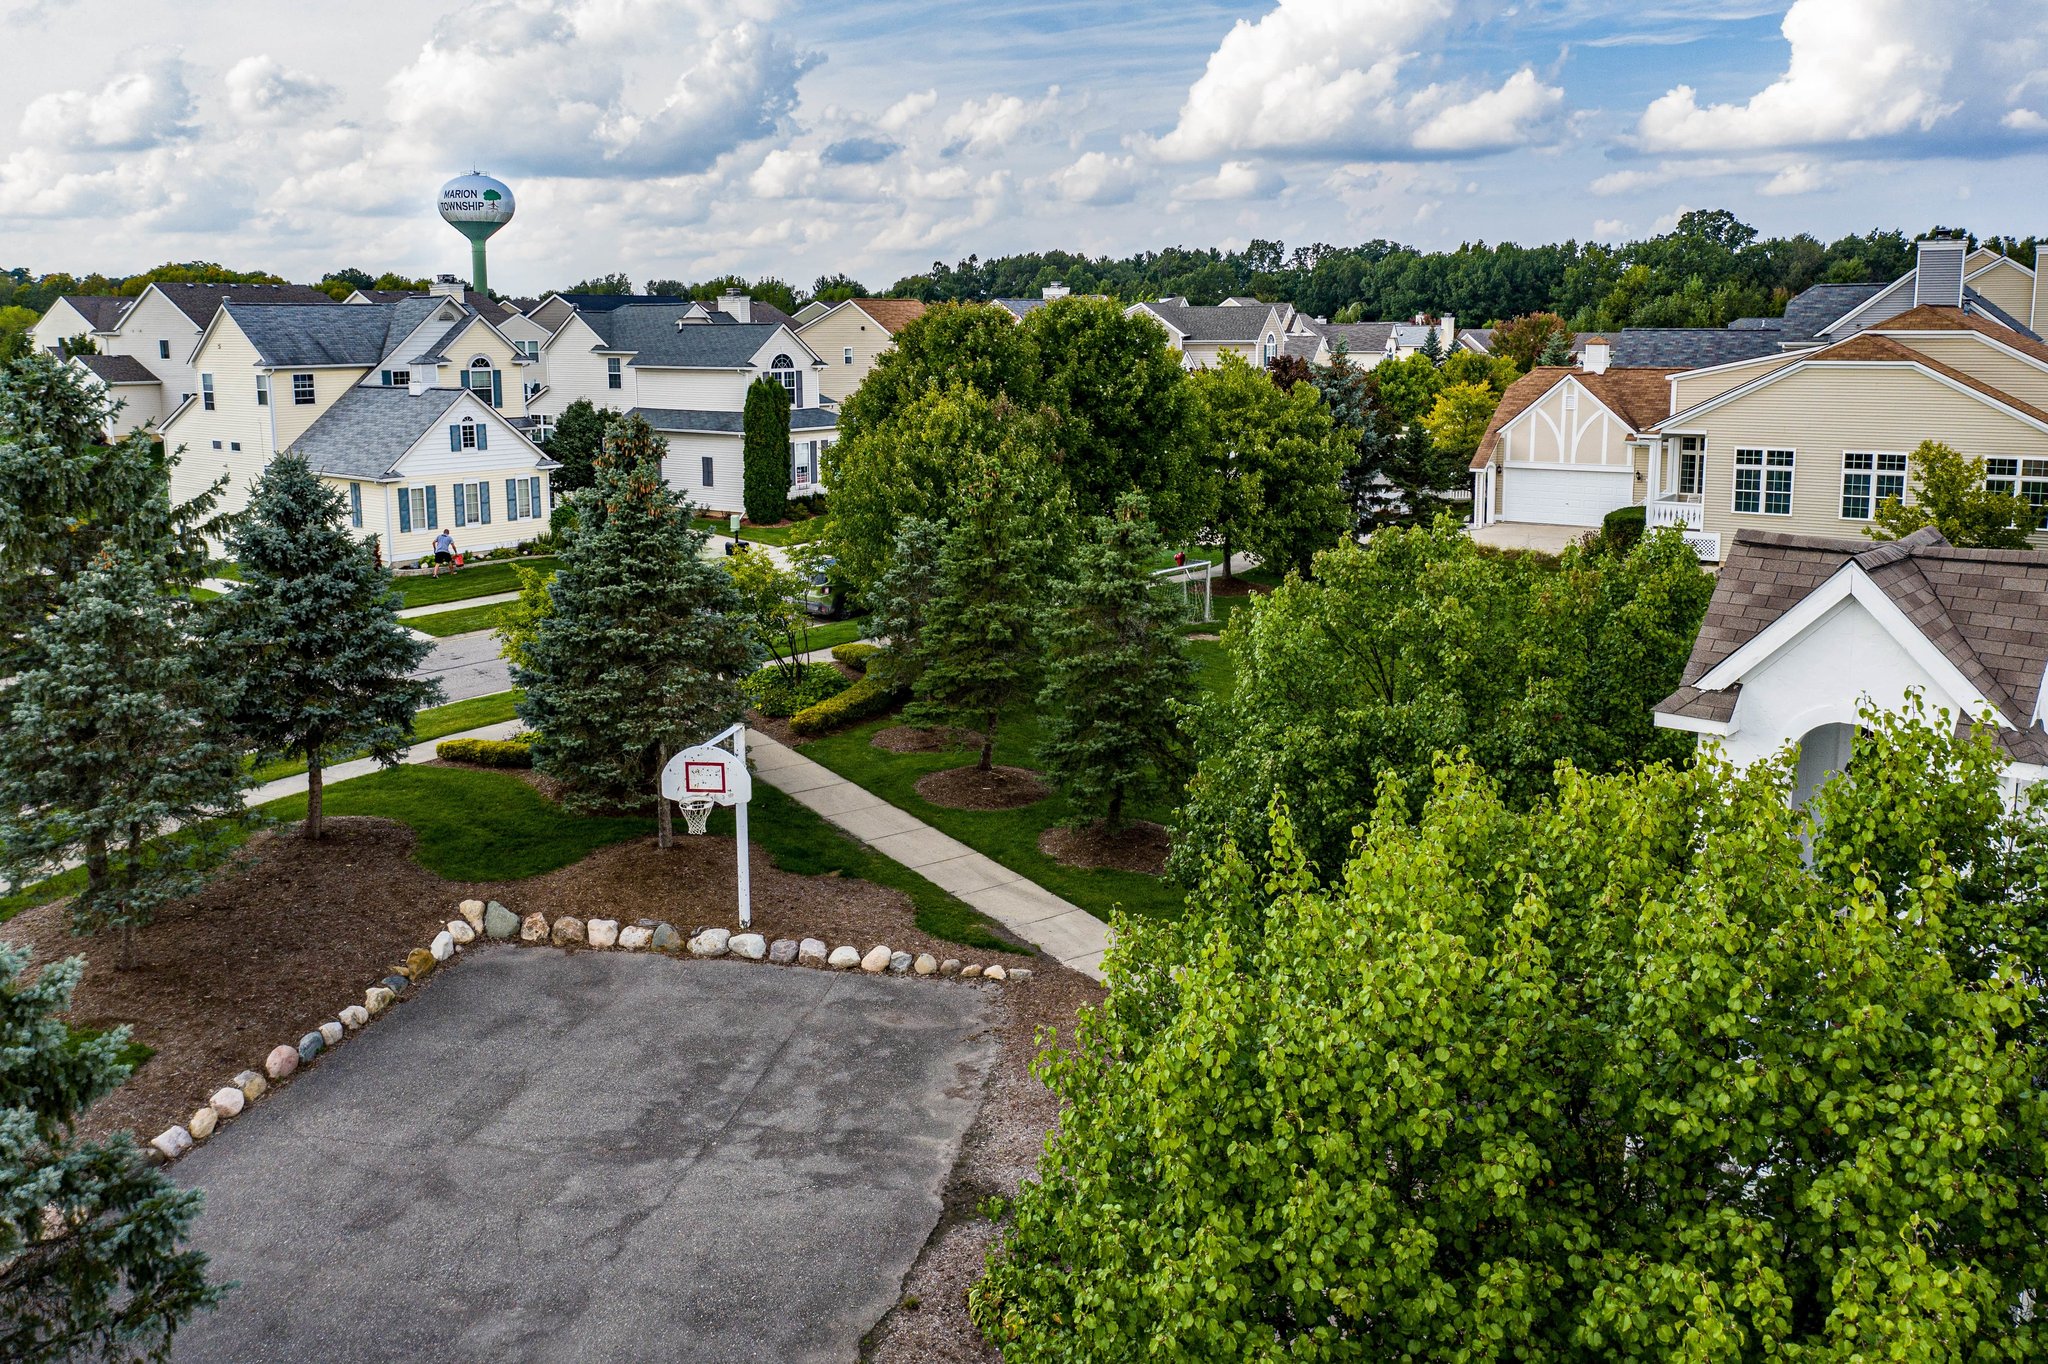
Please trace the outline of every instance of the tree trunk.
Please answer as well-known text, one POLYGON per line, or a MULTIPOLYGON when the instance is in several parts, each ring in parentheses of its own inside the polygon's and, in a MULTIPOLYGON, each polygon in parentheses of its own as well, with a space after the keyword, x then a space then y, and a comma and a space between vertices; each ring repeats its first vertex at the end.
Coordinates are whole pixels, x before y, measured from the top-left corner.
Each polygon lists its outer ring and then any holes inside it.
MULTIPOLYGON (((669 850, 673 843, 673 822, 672 803, 665 794, 658 792, 657 835, 658 849, 669 850)), ((670 758, 668 745, 664 742, 658 745, 658 772, 665 772, 670 758)))
POLYGON ((323 838, 323 774, 319 747, 315 745, 307 748, 308 770, 308 798, 307 815, 302 836, 309 841, 317 841, 323 838))
POLYGON ((992 757, 996 736, 997 712, 992 711, 987 714, 985 725, 984 740, 981 750, 978 765, 980 771, 987 772, 992 769, 992 757))
POLYGON ((139 958, 136 946, 136 930, 134 924, 122 923, 118 930, 117 970, 134 970, 139 964, 139 958))
POLYGON ((1222 547, 1224 574, 1226 580, 1235 580, 1230 538, 1227 533, 1223 536, 1222 547))
POLYGON ((87 836, 84 861, 88 876, 88 891, 99 892, 106 888, 109 871, 107 842, 104 834, 92 833, 87 836))

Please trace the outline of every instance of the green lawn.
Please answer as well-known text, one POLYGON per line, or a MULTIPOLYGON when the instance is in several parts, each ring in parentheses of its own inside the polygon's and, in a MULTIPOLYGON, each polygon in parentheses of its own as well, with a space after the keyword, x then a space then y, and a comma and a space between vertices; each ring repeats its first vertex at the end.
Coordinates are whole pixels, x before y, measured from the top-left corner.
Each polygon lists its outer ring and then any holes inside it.
POLYGON ((829 622, 813 626, 808 633, 807 651, 826 649, 863 638, 862 630, 865 623, 864 618, 858 618, 829 622))
MULTIPOLYGON (((784 547, 807 541, 817 534, 820 524, 817 517, 784 525, 763 527, 744 523, 739 537, 746 541, 784 547)), ((725 517, 714 518, 701 516, 693 519, 693 526, 718 536, 731 538, 730 521, 725 517)))
MULTIPOLYGON (((514 719, 516 703, 523 695, 522 690, 512 690, 424 709, 415 714, 412 742, 423 742, 514 719)), ((257 785, 306 771, 303 759, 282 759, 258 768, 252 775, 257 785)), ((363 755, 356 753, 334 758, 334 763, 363 755)))
POLYGON ((500 628, 515 602, 500 602, 494 604, 448 610, 406 619, 401 622, 410 628, 437 638, 500 628))
POLYGON ((406 608, 440 603, 518 590, 520 584, 513 570, 514 563, 546 571, 558 567, 559 560, 551 556, 538 556, 517 560, 497 560, 475 563, 457 573, 444 573, 438 578, 428 575, 394 578, 394 584, 406 608))

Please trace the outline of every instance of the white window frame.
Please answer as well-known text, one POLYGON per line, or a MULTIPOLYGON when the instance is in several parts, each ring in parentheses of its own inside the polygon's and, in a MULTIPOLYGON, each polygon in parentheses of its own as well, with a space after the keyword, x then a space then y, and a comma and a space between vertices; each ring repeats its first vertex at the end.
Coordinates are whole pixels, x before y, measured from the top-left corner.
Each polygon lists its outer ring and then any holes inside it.
POLYGON ((309 372, 297 372, 292 374, 292 387, 293 405, 315 405, 317 401, 317 386, 315 376, 309 372))
POLYGON ((434 528, 427 524, 426 490, 423 484, 400 489, 400 495, 410 500, 410 522, 414 533, 434 528))
POLYGON ((206 411, 217 411, 213 376, 209 373, 200 374, 202 408, 206 411))
POLYGON ((701 486, 707 489, 714 487, 714 476, 715 468, 714 457, 707 455, 701 457, 700 471, 702 476, 701 486))
POLYGON ((1703 496, 1705 477, 1705 443, 1703 439, 1695 436, 1685 436, 1680 438, 1676 486, 1676 490, 1679 495, 1703 496), (1687 487, 1687 475, 1689 468, 1693 476, 1691 489, 1687 487))
POLYGON ((472 415, 464 415, 459 424, 459 432, 460 450, 474 450, 478 448, 477 423, 472 415))
POLYGON ((1730 510, 1735 514, 1787 517, 1794 511, 1796 488, 1796 449, 1791 447, 1736 446, 1730 510), (1744 472, 1752 470, 1756 473, 1755 493, 1758 505, 1753 509, 1741 506, 1744 472), (1776 494, 1771 487, 1771 473, 1781 470, 1786 474, 1782 494, 1785 504, 1783 510, 1771 510, 1771 498, 1776 494), (1785 456, 1782 465, 1772 461, 1772 456, 1785 456), (1745 455, 1755 456, 1754 462, 1745 461, 1745 455))
POLYGON ((2048 529, 2048 459, 2020 457, 1994 456, 1986 459, 1985 487, 2025 498, 2035 510, 2036 523, 2033 530, 2048 529))
POLYGON ((789 396, 792 409, 801 408, 802 393, 801 372, 787 354, 779 354, 771 361, 770 375, 783 385, 789 396))
POLYGON ((265 407, 269 406, 271 393, 270 388, 270 377, 265 374, 259 374, 255 376, 256 391, 256 401, 258 406, 265 407))
POLYGON ((159 339, 158 346, 159 359, 170 359, 170 341, 167 339, 159 339))
POLYGON ((613 391, 622 390, 623 384, 622 361, 620 357, 606 357, 606 369, 608 389, 613 391))
POLYGON ((1263 363, 1269 367, 1278 356, 1278 344, 1276 336, 1270 332, 1265 335, 1262 345, 1262 355, 1263 363))
POLYGON ((854 348, 850 346, 843 347, 843 364, 850 366, 854 363, 854 348))
POLYGON ((1845 451, 1843 455, 1841 517, 1845 520, 1865 521, 1874 520, 1875 510, 1890 496, 1903 503, 1906 499, 1910 457, 1904 453, 1883 451, 1845 451), (1852 497, 1860 498, 1865 510, 1859 515, 1849 510, 1852 497), (1861 483, 1861 493, 1851 493, 1852 479, 1861 483), (1887 461, 1896 461, 1895 467, 1884 467, 1887 461))

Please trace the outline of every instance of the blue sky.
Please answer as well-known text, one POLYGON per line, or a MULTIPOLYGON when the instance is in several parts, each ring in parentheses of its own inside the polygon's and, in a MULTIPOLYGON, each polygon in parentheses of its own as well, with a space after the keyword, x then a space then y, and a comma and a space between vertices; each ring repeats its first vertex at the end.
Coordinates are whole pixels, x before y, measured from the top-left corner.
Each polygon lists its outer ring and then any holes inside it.
POLYGON ((2041 229, 2031 190, 2048 170, 2048 4, 1969 0, 1310 0, 978 4, 836 0, 364 0, 316 10, 224 0, 30 0, 5 11, 17 77, 0 95, 0 265, 118 271, 193 256, 307 276, 341 264, 422 272, 462 267, 463 243, 431 215, 434 188, 474 162, 514 185, 520 213, 493 245, 493 283, 517 291, 620 268, 639 278, 773 273, 799 283, 842 268, 877 287, 939 259, 1049 247, 1119 254, 1151 246, 1394 239, 1421 244, 1648 235, 1691 207, 1729 207, 1770 233, 1952 225, 2022 234, 2041 229))

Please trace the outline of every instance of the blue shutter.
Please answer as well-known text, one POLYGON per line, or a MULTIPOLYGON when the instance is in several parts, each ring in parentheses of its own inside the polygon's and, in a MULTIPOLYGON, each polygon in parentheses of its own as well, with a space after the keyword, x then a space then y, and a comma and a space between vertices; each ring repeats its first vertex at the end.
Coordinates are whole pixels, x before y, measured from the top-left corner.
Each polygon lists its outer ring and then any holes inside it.
POLYGON ((501 372, 493 368, 490 372, 491 388, 491 403, 494 408, 502 408, 502 391, 501 372))
POLYGON ((490 498, 489 494, 490 486, 487 480, 477 482, 477 507, 475 511, 475 519, 481 524, 489 524, 491 520, 490 498))
POLYGON ((382 386, 389 387, 393 386, 392 381, 392 371, 387 369, 380 371, 381 382, 382 386))
POLYGON ((398 491, 399 495, 399 528, 402 533, 409 532, 413 529, 411 509, 412 501, 409 488, 400 487, 398 491))
POLYGON ((480 421, 476 426, 476 448, 480 451, 488 449, 488 427, 480 421))
POLYGON ((361 483, 352 481, 349 488, 349 496, 351 523, 354 528, 362 528, 363 521, 361 483))
POLYGON ((451 451, 459 452, 461 448, 461 432, 459 423, 448 427, 451 451))
POLYGON ((437 502, 437 489, 431 485, 425 487, 426 519, 426 529, 439 529, 437 502))
POLYGON ((509 478, 505 480, 506 518, 510 522, 519 519, 517 493, 518 479, 509 478))
POLYGON ((453 488, 454 525, 459 528, 465 526, 474 517, 467 505, 465 494, 465 485, 459 482, 453 488))
POLYGON ((543 505, 542 480, 538 475, 530 478, 531 488, 531 512, 534 517, 539 518, 543 516, 543 505))

